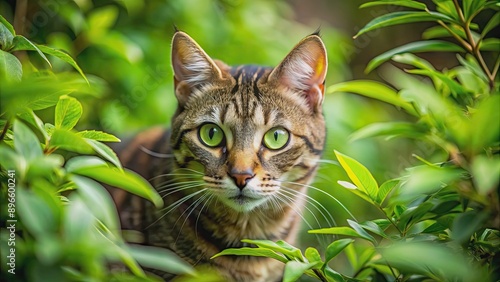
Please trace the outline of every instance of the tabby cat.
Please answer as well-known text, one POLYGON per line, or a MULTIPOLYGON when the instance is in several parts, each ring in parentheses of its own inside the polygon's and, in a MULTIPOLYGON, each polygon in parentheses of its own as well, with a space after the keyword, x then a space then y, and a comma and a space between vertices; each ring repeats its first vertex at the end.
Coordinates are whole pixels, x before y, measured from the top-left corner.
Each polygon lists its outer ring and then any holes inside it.
MULTIPOLYGON (((324 82, 327 69, 327 57, 324 45, 318 34, 313 34, 300 41, 276 68, 247 65, 231 67, 220 61, 210 58, 198 44, 184 32, 176 31, 172 43, 172 63, 174 72, 175 92, 178 104, 170 129, 154 128, 137 136, 118 152, 125 167, 133 169, 150 181, 164 199, 166 208, 156 209, 150 204, 119 191, 113 193, 120 212, 123 228, 139 230, 144 236, 144 244, 163 247, 171 250, 193 265, 207 264, 216 269, 229 281, 280 281, 284 265, 276 260, 261 257, 227 256, 209 259, 215 254, 227 248, 242 247, 241 238, 283 240, 293 244, 300 224, 300 214, 305 202, 304 194, 315 173, 324 146, 325 124, 321 106, 324 94, 324 82)), ((169 281, 172 277, 162 272, 162 277, 169 281)))

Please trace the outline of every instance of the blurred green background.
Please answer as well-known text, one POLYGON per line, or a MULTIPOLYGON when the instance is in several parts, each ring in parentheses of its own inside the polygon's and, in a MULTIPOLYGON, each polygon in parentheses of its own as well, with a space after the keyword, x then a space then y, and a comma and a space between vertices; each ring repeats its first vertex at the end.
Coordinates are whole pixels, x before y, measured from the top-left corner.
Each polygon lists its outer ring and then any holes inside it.
MULTIPOLYGON (((417 39, 427 26, 423 24, 390 27, 384 30, 371 32, 353 41, 352 36, 371 19, 399 8, 386 6, 363 10, 357 8, 363 1, 319 0, 159 0, 101 1, 79 0, 52 0, 34 1, 0 1, 0 14, 14 25, 15 30, 35 42, 68 51, 89 77, 95 90, 95 95, 84 96, 79 99, 83 104, 84 117, 76 129, 99 129, 123 137, 155 125, 168 126, 176 104, 173 92, 173 75, 170 65, 170 42, 175 26, 191 35, 209 55, 232 65, 250 63, 275 66, 297 42, 320 27, 329 54, 329 69, 326 85, 356 78, 377 78, 377 73, 364 74, 363 70, 370 59, 386 50, 417 39)), ((393 107, 376 101, 349 94, 326 95, 324 107, 328 130, 327 144, 322 165, 314 186, 332 195, 361 221, 372 218, 377 212, 335 182, 348 179, 334 161, 333 150, 337 150, 356 159, 369 168, 379 182, 398 176, 401 171, 417 161, 410 157, 412 153, 425 157, 433 155, 434 148, 401 139, 395 140, 371 139, 352 142, 348 139, 351 133, 370 123, 397 119, 404 120, 406 116, 393 107)), ((348 214, 335 200, 318 191, 313 190, 309 193, 325 207, 339 225, 345 225, 348 214)), ((312 228, 328 227, 319 204, 313 202, 303 213, 312 228)), ((22 53, 24 71, 48 68, 46 64, 34 54, 22 53)), ((301 246, 324 246, 332 239, 303 234, 300 241, 301 246)), ((437 69, 456 65, 453 57, 441 56, 434 60, 437 69)), ((54 72, 73 71, 70 65, 51 57, 54 72)), ((52 120, 52 108, 40 113, 42 120, 52 120)), ((304 224, 304 231, 310 228, 304 224)))

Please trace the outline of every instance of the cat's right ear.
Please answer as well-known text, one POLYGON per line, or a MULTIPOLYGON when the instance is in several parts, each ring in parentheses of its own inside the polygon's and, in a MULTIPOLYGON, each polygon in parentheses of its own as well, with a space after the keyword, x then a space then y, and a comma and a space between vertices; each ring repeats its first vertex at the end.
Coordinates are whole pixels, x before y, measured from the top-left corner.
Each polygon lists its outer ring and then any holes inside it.
POLYGON ((213 82, 223 77, 222 71, 219 67, 193 39, 185 33, 178 30, 174 35, 172 41, 172 48, 171 59, 174 72, 174 77, 175 93, 178 100, 181 105, 185 103, 194 89, 202 86, 207 83, 213 82))

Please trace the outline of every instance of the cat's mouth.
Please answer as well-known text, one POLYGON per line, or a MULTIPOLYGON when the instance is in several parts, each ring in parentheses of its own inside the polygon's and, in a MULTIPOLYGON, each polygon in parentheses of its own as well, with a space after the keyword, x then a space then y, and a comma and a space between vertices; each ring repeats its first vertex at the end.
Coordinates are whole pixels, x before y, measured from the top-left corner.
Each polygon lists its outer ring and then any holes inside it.
POLYGON ((228 197, 223 200, 227 205, 240 212, 248 212, 254 209, 262 204, 266 200, 263 198, 257 198, 246 195, 242 194, 244 193, 240 193, 237 195, 232 197, 228 197))
POLYGON ((233 197, 229 197, 229 199, 239 204, 244 204, 253 201, 257 200, 257 199, 243 195, 244 194, 240 194, 238 195, 233 197))

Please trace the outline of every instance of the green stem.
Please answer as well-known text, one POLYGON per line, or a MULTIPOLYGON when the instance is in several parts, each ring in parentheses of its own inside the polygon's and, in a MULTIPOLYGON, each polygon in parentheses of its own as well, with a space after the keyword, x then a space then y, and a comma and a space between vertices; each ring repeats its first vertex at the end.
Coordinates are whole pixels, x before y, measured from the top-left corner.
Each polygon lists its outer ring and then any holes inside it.
POLYGON ((4 138, 10 126, 10 120, 7 120, 2 131, 0 135, 0 140, 1 142, 4 138))

